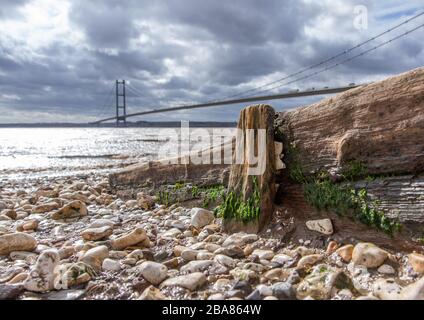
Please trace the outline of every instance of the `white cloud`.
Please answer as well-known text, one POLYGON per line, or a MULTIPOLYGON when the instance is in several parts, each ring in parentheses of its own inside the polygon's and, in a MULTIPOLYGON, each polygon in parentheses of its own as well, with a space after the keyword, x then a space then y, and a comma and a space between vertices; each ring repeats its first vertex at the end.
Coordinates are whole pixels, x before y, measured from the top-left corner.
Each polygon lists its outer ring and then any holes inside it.
POLYGON ((69 24, 68 14, 70 5, 67 1, 45 0, 35 0, 26 4, 18 10, 21 14, 18 19, 11 20, 6 18, 0 20, 0 28, 8 31, 2 34, 7 36, 10 40, 21 44, 21 50, 36 52, 40 49, 47 47, 53 43, 59 41, 65 41, 70 44, 76 45, 81 42, 82 34, 76 30, 72 29, 69 24))
POLYGON ((18 100, 18 101, 22 99, 17 95, 11 94, 13 95, 3 94, 2 93, 1 97, 6 100, 18 100))

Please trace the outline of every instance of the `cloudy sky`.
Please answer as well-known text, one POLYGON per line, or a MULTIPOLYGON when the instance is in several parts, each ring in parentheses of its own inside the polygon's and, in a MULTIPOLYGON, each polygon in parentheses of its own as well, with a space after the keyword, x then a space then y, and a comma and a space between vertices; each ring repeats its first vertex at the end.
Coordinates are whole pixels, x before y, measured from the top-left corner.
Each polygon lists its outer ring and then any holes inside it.
MULTIPOLYGON (((227 1, 205 0, 169 0, 165 1, 137 0, 0 0, 0 123, 57 121, 86 122, 114 114, 112 91, 115 79, 127 79, 133 89, 128 92, 128 113, 153 108, 218 99, 238 93, 275 80, 325 59, 375 35, 424 10, 421 0, 356 1, 352 0, 239 0, 227 1), (367 26, 362 23, 358 29, 358 13, 354 7, 365 5, 368 12, 367 26)), ((372 81, 424 65, 423 28, 376 51, 314 77, 276 89, 275 93, 297 88, 334 86, 372 81)), ((236 120, 240 106, 223 107, 152 115, 143 120, 236 120)), ((423 23, 424 15, 417 19, 385 36, 350 53, 354 55, 361 52, 423 23)), ((309 103, 321 98, 319 97, 273 101, 272 105, 279 110, 309 103)))

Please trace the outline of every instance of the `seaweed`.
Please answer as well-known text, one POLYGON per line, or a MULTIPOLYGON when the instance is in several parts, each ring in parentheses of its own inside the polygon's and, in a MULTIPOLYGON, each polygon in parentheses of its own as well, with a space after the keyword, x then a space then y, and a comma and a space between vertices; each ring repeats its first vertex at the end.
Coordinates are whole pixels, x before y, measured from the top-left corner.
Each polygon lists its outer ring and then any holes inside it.
POLYGON ((215 208, 215 215, 226 220, 237 220, 246 223, 259 219, 260 211, 260 192, 257 181, 257 177, 252 177, 252 181, 253 189, 252 194, 245 200, 239 195, 234 192, 230 192, 226 195, 224 195, 224 200, 222 204, 215 208))

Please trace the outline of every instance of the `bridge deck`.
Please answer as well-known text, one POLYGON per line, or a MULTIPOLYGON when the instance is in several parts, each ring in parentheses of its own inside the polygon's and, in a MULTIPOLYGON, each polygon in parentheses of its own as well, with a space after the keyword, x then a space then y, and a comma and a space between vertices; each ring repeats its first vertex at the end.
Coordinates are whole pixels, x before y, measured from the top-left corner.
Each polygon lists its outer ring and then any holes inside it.
MULTIPOLYGON (((298 92, 292 92, 281 94, 261 96, 252 97, 235 99, 227 100, 215 101, 204 103, 190 105, 186 105, 174 107, 153 109, 126 115, 126 118, 144 115, 159 113, 182 110, 201 108, 234 104, 252 102, 266 101, 271 100, 292 98, 299 97, 319 95, 331 94, 343 92, 361 86, 359 85, 354 85, 350 86, 333 88, 327 88, 316 90, 309 90, 298 92)), ((116 120, 116 116, 95 121, 90 124, 100 124, 100 123, 112 120, 116 120)))

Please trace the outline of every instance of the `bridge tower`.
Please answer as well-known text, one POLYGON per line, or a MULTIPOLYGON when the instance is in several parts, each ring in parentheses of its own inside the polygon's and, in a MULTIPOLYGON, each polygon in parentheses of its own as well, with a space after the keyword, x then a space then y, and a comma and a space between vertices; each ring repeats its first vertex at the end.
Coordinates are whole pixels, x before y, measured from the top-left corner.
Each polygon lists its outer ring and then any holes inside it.
POLYGON ((126 87, 125 89, 126 82, 125 80, 119 81, 121 80, 116 80, 116 125, 117 127, 122 126, 126 126, 126 87))

